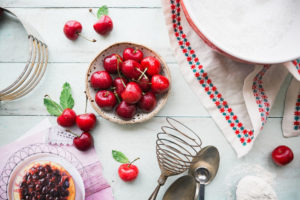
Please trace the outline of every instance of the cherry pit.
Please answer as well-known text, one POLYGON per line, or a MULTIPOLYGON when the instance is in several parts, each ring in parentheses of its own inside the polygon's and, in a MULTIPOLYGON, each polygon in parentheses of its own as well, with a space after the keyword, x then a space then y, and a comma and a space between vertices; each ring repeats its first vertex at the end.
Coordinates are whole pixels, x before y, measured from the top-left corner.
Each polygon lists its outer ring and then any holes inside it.
POLYGON ((148 56, 144 57, 143 51, 137 48, 132 48, 128 47, 123 50, 122 56, 115 52, 105 57, 102 63, 104 70, 96 71, 91 74, 89 81, 92 88, 96 90, 95 99, 96 104, 102 109, 106 111, 113 111, 121 118, 125 120, 129 120, 133 118, 138 111, 148 113, 154 110, 157 104, 158 99, 160 95, 167 92, 170 86, 169 80, 166 76, 162 75, 162 66, 159 59, 153 56, 148 56))

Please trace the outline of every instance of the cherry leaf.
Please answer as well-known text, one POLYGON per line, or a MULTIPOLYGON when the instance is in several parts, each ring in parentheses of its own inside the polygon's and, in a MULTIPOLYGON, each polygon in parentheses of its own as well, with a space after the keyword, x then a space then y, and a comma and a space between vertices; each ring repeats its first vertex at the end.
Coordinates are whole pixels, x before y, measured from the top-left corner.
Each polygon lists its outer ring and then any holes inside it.
POLYGON ((49 113, 50 114, 56 116, 62 115, 61 114, 63 110, 61 106, 59 104, 52 100, 48 98, 44 98, 44 105, 46 106, 47 110, 49 113))
POLYGON ((123 163, 125 164, 130 162, 126 156, 121 152, 120 151, 112 150, 112 155, 114 159, 118 162, 123 163))
POLYGON ((108 7, 105 5, 101 7, 98 9, 97 16, 97 17, 99 20, 101 16, 104 15, 108 15, 108 7))
POLYGON ((74 100, 71 93, 71 88, 70 84, 66 82, 65 84, 64 82, 62 93, 61 91, 60 100, 60 105, 61 105, 63 109, 70 108, 71 110, 74 106, 74 100))

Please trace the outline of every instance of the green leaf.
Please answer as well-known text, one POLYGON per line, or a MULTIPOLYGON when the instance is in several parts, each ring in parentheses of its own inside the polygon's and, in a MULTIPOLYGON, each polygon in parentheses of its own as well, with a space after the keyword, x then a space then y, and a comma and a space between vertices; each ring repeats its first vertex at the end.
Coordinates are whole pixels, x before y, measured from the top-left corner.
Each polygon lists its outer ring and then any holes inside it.
POLYGON ((130 162, 126 156, 121 152, 114 150, 112 150, 112 155, 114 159, 118 162, 123 163, 128 163, 130 162))
POLYGON ((74 100, 71 93, 71 89, 70 84, 66 82, 65 84, 64 82, 62 93, 61 91, 60 100, 60 105, 61 105, 63 109, 70 108, 71 110, 74 106, 74 100))
POLYGON ((62 115, 61 114, 63 110, 61 106, 54 101, 48 98, 44 98, 44 105, 46 106, 47 110, 49 113, 50 114, 56 116, 62 115))
POLYGON ((108 7, 105 5, 101 7, 98 9, 97 16, 99 20, 101 16, 104 15, 108 15, 108 7))

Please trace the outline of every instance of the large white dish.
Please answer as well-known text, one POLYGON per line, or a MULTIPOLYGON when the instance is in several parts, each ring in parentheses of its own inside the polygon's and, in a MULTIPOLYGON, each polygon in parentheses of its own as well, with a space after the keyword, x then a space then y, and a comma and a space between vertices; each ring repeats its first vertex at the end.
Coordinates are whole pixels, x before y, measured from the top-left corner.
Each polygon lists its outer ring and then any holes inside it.
POLYGON ((280 63, 293 60, 300 57, 300 1, 294 0, 239 0, 181 0, 181 4, 188 21, 196 32, 205 40, 213 44, 216 50, 228 56, 244 61, 252 63, 270 64, 275 63, 280 63), (250 26, 245 30, 245 25, 250 26))

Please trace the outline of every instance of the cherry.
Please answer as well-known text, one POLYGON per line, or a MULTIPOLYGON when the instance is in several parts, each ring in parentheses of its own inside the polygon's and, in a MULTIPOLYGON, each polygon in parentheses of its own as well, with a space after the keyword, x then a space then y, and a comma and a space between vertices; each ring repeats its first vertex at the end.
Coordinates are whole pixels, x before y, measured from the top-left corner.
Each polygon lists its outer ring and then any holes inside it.
POLYGON ((141 99, 138 104, 139 108, 140 108, 145 112, 151 112, 156 106, 157 102, 155 94, 152 92, 147 92, 141 99))
POLYGON ((96 42, 96 40, 95 39, 91 40, 85 37, 80 34, 82 30, 82 26, 81 23, 75 20, 69 20, 71 21, 67 21, 64 26, 63 30, 66 37, 71 40, 75 40, 80 36, 87 40, 92 42, 96 42))
POLYGON ((125 119, 130 119, 135 115, 136 111, 136 106, 131 104, 125 103, 127 102, 123 101, 117 106, 116 111, 117 115, 125 119))
POLYGON ((158 93, 162 93, 168 90, 169 88, 169 82, 168 78, 165 77, 161 75, 154 75, 151 79, 151 88, 153 92, 158 93))
POLYGON ((144 70, 145 69, 147 68, 146 74, 149 76, 153 76, 160 73, 161 69, 161 65, 159 60, 153 57, 149 56, 150 57, 145 57, 141 62, 141 64, 144 70))
POLYGON ((69 127, 74 125, 76 120, 76 113, 72 110, 73 109, 67 108, 66 109, 65 108, 60 116, 58 116, 57 121, 58 124, 64 127, 69 127))
POLYGON ((289 147, 282 145, 275 148, 272 153, 272 158, 275 164, 279 165, 280 166, 286 165, 292 161, 294 157, 293 152, 289 147))
POLYGON ((149 91, 151 87, 150 80, 145 74, 144 77, 143 75, 139 81, 138 80, 138 85, 139 85, 143 92, 145 92, 149 91))
POLYGON ((84 132, 79 136, 78 136, 73 139, 73 143, 76 148, 82 151, 86 151, 87 150, 92 146, 93 142, 93 138, 89 132, 84 132))
POLYGON ((141 50, 130 48, 126 48, 123 52, 123 56, 124 60, 134 60, 140 63, 143 58, 143 52, 141 50))
POLYGON ((115 87, 115 91, 120 98, 123 91, 124 91, 127 83, 127 80, 124 78, 123 78, 118 77, 114 79, 113 82, 113 86, 115 87))
POLYGON ((86 114, 77 115, 76 119, 76 123, 79 128, 84 131, 89 131, 94 128, 94 127, 96 123, 96 118, 95 114, 91 113, 84 113, 86 114))
POLYGON ((121 72, 121 69, 123 61, 120 55, 116 54, 112 54, 104 58, 103 65, 106 71, 111 74, 116 74, 118 72, 118 68, 121 72))
POLYGON ((138 102, 141 99, 142 95, 142 91, 138 84, 134 82, 131 82, 127 84, 125 89, 121 94, 122 99, 126 102, 130 104, 134 104, 138 102))
POLYGON ((135 165, 131 164, 121 164, 118 170, 119 177, 124 181, 126 182, 130 181, 133 181, 138 175, 139 171, 137 167, 135 165))
POLYGON ((91 82, 91 86, 95 89, 108 89, 112 84, 112 79, 108 72, 104 71, 97 71, 93 73, 90 80, 91 82))
POLYGON ((114 96, 113 92, 105 90, 101 90, 96 93, 95 100, 98 106, 103 109, 106 110, 112 110, 115 105, 116 105, 117 101, 115 95, 114 96))
POLYGON ((137 61, 133 60, 127 60, 123 62, 121 71, 122 71, 123 74, 127 77, 133 79, 138 79, 141 74, 142 68, 142 67, 137 61))
POLYGON ((113 29, 113 24, 112 20, 109 16, 105 15, 102 15, 98 21, 93 25, 94 29, 98 34, 103 35, 107 34, 109 32, 113 29))
POLYGON ((82 26, 80 22, 74 20, 70 20, 65 23, 64 28, 63 30, 67 38, 71 40, 76 40, 79 36, 79 32, 80 34, 82 30, 82 26))

